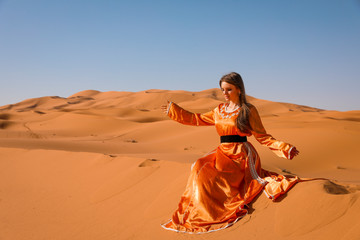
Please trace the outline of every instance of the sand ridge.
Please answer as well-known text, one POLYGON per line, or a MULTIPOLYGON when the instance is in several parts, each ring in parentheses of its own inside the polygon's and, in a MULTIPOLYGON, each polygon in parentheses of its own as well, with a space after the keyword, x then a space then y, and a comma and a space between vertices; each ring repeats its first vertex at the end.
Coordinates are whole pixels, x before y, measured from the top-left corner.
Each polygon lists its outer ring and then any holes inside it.
MULTIPOLYGON (((175 208, 184 189, 191 164, 199 157, 215 149, 219 141, 214 127, 194 127, 181 125, 168 119, 160 110, 160 106, 170 100, 191 111, 208 112, 224 100, 218 88, 197 92, 152 89, 139 92, 126 92, 86 90, 67 97, 49 96, 30 99, 0 107, 0 213, 0 239, 187 239, 193 236, 164 231, 159 224, 167 220, 175 208)), ((301 155, 292 161, 278 158, 269 150, 261 146, 252 137, 248 140, 254 144, 260 155, 264 169, 296 175, 305 178, 324 178, 326 179, 299 183, 279 202, 271 202, 262 195, 252 204, 250 214, 229 229, 206 235, 206 239, 236 239, 240 236, 250 239, 259 239, 271 236, 277 239, 360 239, 360 230, 357 219, 360 212, 360 173, 358 140, 360 136, 360 111, 331 111, 293 104, 273 102, 249 97, 250 102, 258 108, 265 127, 275 138, 292 143, 301 151, 301 155)))

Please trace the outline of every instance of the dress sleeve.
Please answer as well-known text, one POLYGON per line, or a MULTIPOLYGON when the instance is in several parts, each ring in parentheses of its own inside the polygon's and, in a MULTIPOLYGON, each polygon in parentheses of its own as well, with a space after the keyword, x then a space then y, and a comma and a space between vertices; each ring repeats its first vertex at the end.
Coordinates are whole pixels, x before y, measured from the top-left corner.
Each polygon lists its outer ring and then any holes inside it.
POLYGON ((251 131, 253 135, 259 143, 267 147, 280 157, 290 159, 290 153, 294 146, 290 144, 277 140, 271 135, 267 133, 263 125, 260 117, 257 110, 253 105, 250 109, 250 116, 249 120, 251 128, 252 128, 251 131))
POLYGON ((213 125, 215 124, 214 117, 214 111, 211 111, 203 114, 195 113, 190 112, 182 108, 176 104, 170 101, 167 112, 168 115, 171 119, 183 124, 187 125, 200 126, 208 126, 213 125))

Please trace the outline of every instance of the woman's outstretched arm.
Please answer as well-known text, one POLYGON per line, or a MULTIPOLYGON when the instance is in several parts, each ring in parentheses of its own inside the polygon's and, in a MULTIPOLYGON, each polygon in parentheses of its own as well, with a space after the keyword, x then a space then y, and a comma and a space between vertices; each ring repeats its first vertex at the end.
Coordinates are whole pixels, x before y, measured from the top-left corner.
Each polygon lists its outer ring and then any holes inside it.
POLYGON ((172 102, 168 102, 168 104, 161 107, 162 111, 166 114, 172 119, 178 122, 186 125, 201 126, 208 126, 213 125, 215 124, 214 117, 214 112, 212 111, 203 114, 195 113, 190 112, 182 108, 176 104, 172 102))
POLYGON ((254 136, 259 143, 265 146, 266 146, 276 154, 281 157, 282 157, 289 159, 293 159, 297 154, 298 156, 299 152, 296 148, 296 147, 290 144, 277 140, 271 135, 267 133, 263 125, 260 117, 257 110, 253 105, 250 110, 250 116, 249 120, 250 124, 252 130, 251 131, 254 136))

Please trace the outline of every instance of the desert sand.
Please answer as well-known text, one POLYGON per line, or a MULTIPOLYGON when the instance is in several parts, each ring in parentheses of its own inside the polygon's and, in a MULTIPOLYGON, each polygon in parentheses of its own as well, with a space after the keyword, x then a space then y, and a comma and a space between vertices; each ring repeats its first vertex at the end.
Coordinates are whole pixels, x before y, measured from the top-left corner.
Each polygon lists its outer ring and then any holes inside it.
POLYGON ((294 104, 274 102, 249 97, 250 101, 257 107, 267 131, 280 140, 294 144, 300 151, 300 155, 291 161, 279 158, 252 137, 248 140, 254 144, 261 157, 263 168, 285 174, 294 174, 304 179, 313 178, 319 179, 297 183, 280 201, 272 202, 262 194, 250 205, 250 214, 228 229, 208 234, 194 235, 165 231, 160 224, 168 220, 175 209, 185 187, 191 164, 198 158, 217 147, 219 139, 214 127, 200 127, 184 126, 171 120, 161 112, 160 106, 170 100, 191 111, 204 112, 211 110, 224 100, 218 88, 199 92, 152 90, 137 92, 101 92, 93 90, 82 91, 66 98, 53 96, 36 98, 0 107, 0 240, 49 240, 190 239, 302 239, 330 239, 353 240, 360 239, 360 145, 360 111, 329 111, 294 104))

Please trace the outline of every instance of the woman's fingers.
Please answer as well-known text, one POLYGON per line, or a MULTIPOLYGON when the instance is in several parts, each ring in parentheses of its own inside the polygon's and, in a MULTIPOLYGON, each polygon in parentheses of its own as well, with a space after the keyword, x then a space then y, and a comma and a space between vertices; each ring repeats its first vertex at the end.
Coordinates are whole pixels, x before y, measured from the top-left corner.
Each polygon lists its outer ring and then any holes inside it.
POLYGON ((168 100, 166 105, 162 105, 161 108, 161 110, 165 113, 167 113, 169 103, 170 103, 168 100))
POLYGON ((292 159, 299 154, 299 152, 296 148, 295 146, 291 151, 290 154, 290 159, 292 159))

